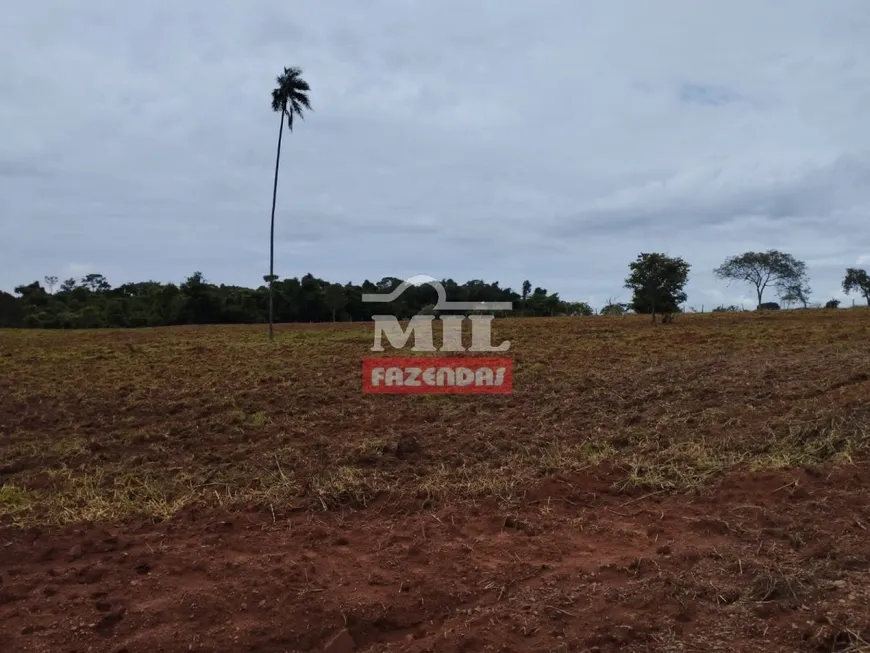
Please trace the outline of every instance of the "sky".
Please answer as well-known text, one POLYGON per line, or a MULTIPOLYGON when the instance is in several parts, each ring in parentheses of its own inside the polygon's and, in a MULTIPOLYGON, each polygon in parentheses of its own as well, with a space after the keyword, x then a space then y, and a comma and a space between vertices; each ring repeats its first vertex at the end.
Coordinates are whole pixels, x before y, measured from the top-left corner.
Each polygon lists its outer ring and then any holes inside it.
POLYGON ((844 298, 841 283, 846 267, 870 268, 870 13, 865 0, 682 0, 582 2, 575 0, 382 0, 291 3, 284 0, 160 0, 9 3, 0 24, 0 290, 41 279, 102 273, 112 285, 143 280, 180 282, 197 270, 211 282, 257 286, 268 271, 269 227, 279 116, 270 107, 275 78, 287 66, 298 66, 309 83, 312 109, 283 140, 277 197, 275 271, 281 277, 313 275, 341 283, 420 275, 491 281, 519 290, 525 278, 568 300, 601 304, 631 299, 623 285, 631 261, 641 252, 663 252, 691 263, 687 308, 756 303, 752 286, 718 281, 711 272, 731 254, 776 248, 807 262, 813 303, 844 298))

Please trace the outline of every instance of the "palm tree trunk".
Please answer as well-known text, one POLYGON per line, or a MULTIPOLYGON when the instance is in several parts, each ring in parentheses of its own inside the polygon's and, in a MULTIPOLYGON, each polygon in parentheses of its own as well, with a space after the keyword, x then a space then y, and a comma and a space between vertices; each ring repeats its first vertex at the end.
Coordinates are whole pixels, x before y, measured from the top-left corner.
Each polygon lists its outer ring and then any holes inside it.
POLYGON ((273 319, 274 315, 273 308, 274 261, 274 239, 275 217, 278 175, 280 159, 281 144, 283 131, 284 111, 280 111, 280 118, 279 137, 278 141, 275 171, 271 215, 270 242, 270 260, 269 283, 269 340, 273 341, 273 319))

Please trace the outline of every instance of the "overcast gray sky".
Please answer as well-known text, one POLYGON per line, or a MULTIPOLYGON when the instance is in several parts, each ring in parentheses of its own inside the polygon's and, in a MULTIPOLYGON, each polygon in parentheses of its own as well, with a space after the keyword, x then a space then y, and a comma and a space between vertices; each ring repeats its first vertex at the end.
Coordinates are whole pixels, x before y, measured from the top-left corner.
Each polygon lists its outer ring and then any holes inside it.
POLYGON ((424 274, 461 280, 481 278, 519 289, 523 280, 599 306, 609 297, 629 299, 622 285, 630 262, 642 250, 682 256, 691 264, 688 306, 755 302, 750 288, 717 282, 711 272, 729 254, 777 247, 808 262, 814 302, 837 297, 846 266, 870 267, 870 11, 866 0, 682 0, 582 2, 575 0, 381 0, 292 3, 285 0, 163 0, 6 3, 0 23, 0 289, 52 275, 64 278, 99 271, 114 285, 133 280, 179 281, 197 269, 213 282, 258 285, 268 270, 269 219, 278 119, 269 106, 274 79, 284 66, 300 66, 310 84, 313 110, 283 143, 276 228, 276 272, 284 278, 311 273, 340 282, 424 274))

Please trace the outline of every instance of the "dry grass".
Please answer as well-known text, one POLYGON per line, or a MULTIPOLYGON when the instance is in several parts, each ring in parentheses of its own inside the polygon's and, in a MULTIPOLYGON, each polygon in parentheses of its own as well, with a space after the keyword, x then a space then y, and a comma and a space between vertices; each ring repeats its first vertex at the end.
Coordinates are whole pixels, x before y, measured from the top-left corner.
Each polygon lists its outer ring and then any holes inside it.
POLYGON ((494 339, 511 339, 515 370, 513 396, 369 396, 361 393, 361 358, 370 355, 372 325, 281 326, 271 346, 262 327, 210 327, 78 332, 0 331, 0 516, 8 521, 58 523, 142 514, 161 520, 190 504, 267 507, 275 512, 293 508, 321 509, 376 500, 431 502, 494 496, 508 501, 542 478, 577 475, 600 464, 617 469, 620 490, 684 492, 701 489, 734 466, 757 470, 847 462, 865 454, 870 440, 870 374, 870 315, 862 310, 686 315, 673 324, 653 326, 637 317, 503 320, 494 324, 494 339), (398 448, 410 438, 415 446, 398 448))

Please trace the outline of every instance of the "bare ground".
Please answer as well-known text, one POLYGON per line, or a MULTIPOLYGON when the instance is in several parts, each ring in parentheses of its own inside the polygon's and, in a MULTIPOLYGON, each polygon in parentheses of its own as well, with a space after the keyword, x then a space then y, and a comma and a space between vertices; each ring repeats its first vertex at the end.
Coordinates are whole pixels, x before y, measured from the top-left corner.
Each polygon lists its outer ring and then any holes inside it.
POLYGON ((509 397, 370 397, 360 393, 361 360, 370 345, 370 326, 282 327, 272 348, 259 327, 209 327, 66 333, 0 331, 0 585, 0 651, 416 651, 870 651, 870 484, 866 452, 870 437, 869 315, 863 310, 839 310, 756 315, 686 316, 655 328, 637 318, 504 321, 494 331, 512 341, 516 391, 509 397))

